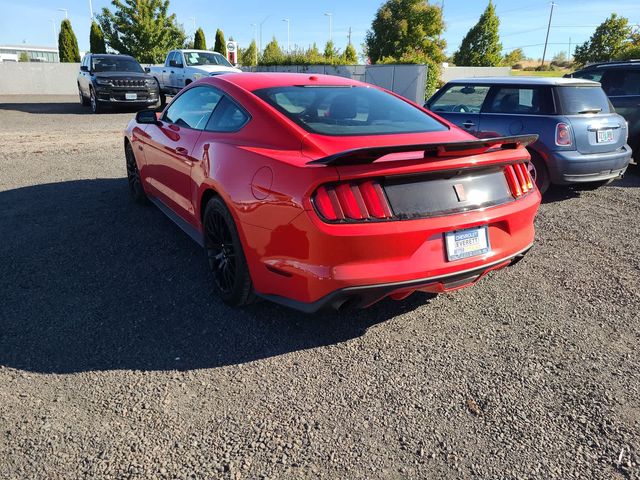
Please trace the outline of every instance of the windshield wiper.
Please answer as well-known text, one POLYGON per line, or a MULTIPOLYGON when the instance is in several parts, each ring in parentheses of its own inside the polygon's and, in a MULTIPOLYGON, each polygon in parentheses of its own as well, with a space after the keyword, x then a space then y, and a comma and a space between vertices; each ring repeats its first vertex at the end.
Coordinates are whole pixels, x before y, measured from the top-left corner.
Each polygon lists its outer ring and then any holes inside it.
POLYGON ((602 111, 602 108, 590 108, 592 109, 587 109, 579 111, 578 114, 594 113, 598 113, 602 111))

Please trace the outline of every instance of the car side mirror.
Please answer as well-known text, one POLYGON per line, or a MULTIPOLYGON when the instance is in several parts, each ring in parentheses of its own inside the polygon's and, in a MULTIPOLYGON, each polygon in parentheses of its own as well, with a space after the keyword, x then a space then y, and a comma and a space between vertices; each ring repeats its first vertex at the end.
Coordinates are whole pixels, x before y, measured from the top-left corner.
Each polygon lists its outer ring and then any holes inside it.
POLYGON ((80 68, 81 71, 85 72, 89 72, 89 70, 88 66, 84 65, 83 64, 80 68))
POLYGON ((143 110, 136 113, 136 122, 140 124, 158 124, 159 122, 157 118, 155 110, 143 110))
POLYGON ((169 62, 169 66, 172 67, 178 67, 178 63, 174 60, 170 60, 169 62))
POLYGON ((145 73, 149 73, 151 72, 150 67, 144 67, 144 69, 145 73))

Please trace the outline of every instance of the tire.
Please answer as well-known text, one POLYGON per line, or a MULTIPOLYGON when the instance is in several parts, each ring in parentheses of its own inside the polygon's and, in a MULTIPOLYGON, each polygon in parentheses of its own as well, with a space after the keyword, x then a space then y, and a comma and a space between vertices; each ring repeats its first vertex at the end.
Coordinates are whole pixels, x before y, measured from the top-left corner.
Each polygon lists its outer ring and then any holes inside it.
POLYGON ((137 204, 146 204, 148 200, 143 187, 137 163, 131 144, 128 141, 125 146, 125 156, 127 172, 127 178, 131 197, 137 204))
POLYGON ((540 155, 536 152, 532 150, 529 150, 531 160, 528 164, 529 173, 536 184, 537 187, 541 194, 544 194, 549 188, 551 184, 550 177, 546 164, 540 155))
POLYGON ((84 107, 85 107, 89 105, 89 102, 83 94, 79 86, 78 85, 78 89, 80 104, 84 107))
POLYGON ((253 302, 255 298, 252 282, 241 243, 233 217, 224 203, 219 197, 213 197, 206 206, 203 218, 205 245, 209 266, 214 278, 214 283, 216 291, 223 301, 232 306, 242 306, 253 302))
POLYGON ((162 92, 160 92, 159 95, 160 101, 160 105, 158 106, 162 107, 166 106, 167 101, 166 98, 166 94, 162 92))
POLYGON ((99 101, 98 101, 93 88, 90 88, 90 104, 91 110, 94 114, 98 114, 102 112, 103 111, 103 107, 101 106, 99 101))

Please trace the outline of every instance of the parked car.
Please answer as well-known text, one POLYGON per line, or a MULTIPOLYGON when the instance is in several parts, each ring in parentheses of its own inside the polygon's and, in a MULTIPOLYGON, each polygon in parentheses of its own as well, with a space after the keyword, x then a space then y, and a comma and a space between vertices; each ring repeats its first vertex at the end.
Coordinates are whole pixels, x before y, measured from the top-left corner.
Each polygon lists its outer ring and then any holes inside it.
MULTIPOLYGON (((629 131, 629 143, 636 154, 640 152, 640 60, 632 60, 628 61, 608 62, 590 65, 571 74, 565 75, 565 77, 586 79, 600 82, 604 91, 618 113, 627 120, 629 131)), ((640 163, 640 157, 634 155, 636 163, 640 163)))
POLYGON ((133 57, 126 55, 104 54, 86 54, 82 61, 77 79, 79 98, 83 106, 89 105, 94 113, 101 113, 107 106, 116 107, 126 106, 146 108, 157 105, 159 101, 159 92, 156 80, 144 70, 133 57))
POLYGON ((130 192, 137 202, 148 198, 205 248, 218 293, 230 305, 243 305, 258 296, 311 313, 321 308, 365 307, 387 296, 402 300, 414 291, 441 292, 472 285, 487 273, 515 263, 530 249, 534 239, 533 221, 541 198, 527 172, 528 153, 524 147, 537 136, 478 139, 415 104, 373 86, 336 76, 292 74, 229 74, 200 79, 184 88, 162 112, 142 111, 126 127, 124 145, 130 192))
POLYGON ((185 86, 201 78, 232 72, 238 72, 242 71, 236 68, 221 54, 216 52, 204 50, 173 50, 168 53, 163 66, 159 67, 150 66, 150 73, 157 79, 160 89, 163 103, 166 103, 166 95, 175 95, 185 86))
POLYGON ((530 173, 542 193, 552 184, 579 184, 589 183, 596 186, 621 177, 626 171, 631 155, 631 149, 627 143, 627 125, 623 118, 615 112, 599 84, 588 80, 538 77, 490 77, 460 79, 449 82, 428 100, 426 107, 478 137, 535 133, 539 135, 538 141, 528 146, 532 159, 530 173))

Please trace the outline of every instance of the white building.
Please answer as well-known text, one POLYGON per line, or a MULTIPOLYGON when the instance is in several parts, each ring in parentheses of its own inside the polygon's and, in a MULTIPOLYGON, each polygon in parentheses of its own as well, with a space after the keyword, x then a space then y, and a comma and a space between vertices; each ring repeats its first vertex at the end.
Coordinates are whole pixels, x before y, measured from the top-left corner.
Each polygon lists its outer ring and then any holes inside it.
POLYGON ((33 62, 59 62, 59 56, 57 47, 47 47, 35 46, 24 44, 18 45, 0 45, 0 55, 16 55, 19 59, 21 52, 26 52, 29 57, 29 60, 33 62))

